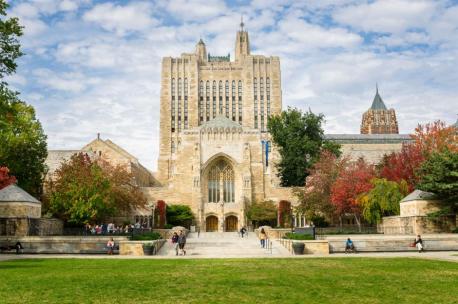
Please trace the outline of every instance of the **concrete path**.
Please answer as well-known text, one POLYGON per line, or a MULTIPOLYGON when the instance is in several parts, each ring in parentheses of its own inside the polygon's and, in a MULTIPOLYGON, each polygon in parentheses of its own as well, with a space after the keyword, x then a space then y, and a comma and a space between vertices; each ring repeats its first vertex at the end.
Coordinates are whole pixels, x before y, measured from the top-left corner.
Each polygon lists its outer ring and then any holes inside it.
MULTIPOLYGON (((194 257, 215 258, 259 257, 264 257, 268 256, 279 257, 283 257, 291 255, 282 245, 276 242, 272 242, 272 248, 266 249, 261 248, 260 242, 254 233, 250 233, 242 239, 236 232, 206 232, 199 235, 196 233, 188 233, 187 242, 185 248, 186 252, 186 256, 194 257)), ((158 253, 158 256, 165 257, 176 257, 176 253, 175 246, 168 240, 158 253)))
POLYGON ((413 258, 437 260, 449 261, 458 263, 458 251, 438 251, 434 252, 426 252, 421 254, 414 252, 396 252, 374 253, 343 254, 317 255, 297 255, 299 256, 290 255, 280 256, 263 253, 257 256, 245 256, 243 255, 227 257, 229 256, 205 256, 201 255, 171 256, 166 255, 148 256, 127 256, 115 255, 111 256, 98 254, 28 254, 21 255, 9 254, 0 254, 0 263, 3 261, 19 259, 77 259, 153 259, 182 259, 235 258, 291 258, 298 259, 321 258, 413 258))

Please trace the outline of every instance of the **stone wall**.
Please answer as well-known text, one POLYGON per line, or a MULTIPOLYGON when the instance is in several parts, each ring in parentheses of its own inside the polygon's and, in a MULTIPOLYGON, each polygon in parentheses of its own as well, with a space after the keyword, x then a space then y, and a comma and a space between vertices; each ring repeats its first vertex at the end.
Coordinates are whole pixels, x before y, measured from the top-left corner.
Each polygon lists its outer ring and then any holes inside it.
POLYGON ((2 218, 20 218, 24 217, 35 218, 41 218, 41 203, 15 202, 0 202, 0 214, 2 218))
POLYGON ((294 253, 293 247, 293 243, 304 243, 305 247, 304 248, 304 254, 310 254, 327 255, 330 253, 329 248, 329 244, 327 240, 296 240, 280 239, 277 241, 292 253, 294 253))
MULTIPOLYGON (((402 235, 357 235, 333 236, 327 235, 329 236, 321 236, 320 239, 325 240, 329 242, 329 248, 331 253, 345 252, 345 244, 348 237, 351 238, 358 252, 391 252, 416 251, 416 247, 411 247, 411 245, 415 239, 414 235, 410 236, 402 235)), ((431 234, 429 235, 422 235, 424 246, 426 251, 437 251, 458 250, 458 234, 431 234)))
POLYGON ((153 251, 153 255, 155 255, 160 249, 166 241, 166 240, 162 239, 161 240, 147 241, 120 241, 119 244, 119 255, 123 255, 144 256, 143 246, 146 244, 150 244, 154 247, 153 251))
MULTIPOLYGON (((8 237, 0 237, 0 243, 10 242, 14 243, 18 241, 23 245, 25 253, 68 254, 102 254, 107 253, 106 245, 110 237, 106 236, 86 236, 82 237, 76 236, 31 236, 27 237, 18 237, 14 238, 8 237)), ((113 238, 117 246, 122 241, 127 241, 127 237, 115 236, 113 238)))
MULTIPOLYGON (((436 218, 431 218, 427 216, 399 216, 383 217, 382 222, 379 226, 380 228, 380 232, 386 234, 393 234, 412 235, 432 233, 451 233, 456 227, 456 216, 453 215, 449 216, 443 216, 436 218)), ((401 203, 402 205, 406 203, 401 203)))

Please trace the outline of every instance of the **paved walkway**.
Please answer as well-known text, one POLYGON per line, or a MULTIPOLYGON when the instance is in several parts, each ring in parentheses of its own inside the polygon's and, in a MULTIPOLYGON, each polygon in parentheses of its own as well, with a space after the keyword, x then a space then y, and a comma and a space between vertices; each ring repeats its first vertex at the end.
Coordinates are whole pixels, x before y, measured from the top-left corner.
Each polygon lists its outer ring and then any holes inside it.
MULTIPOLYGON (((261 248, 260 242, 254 233, 250 233, 242 239, 236 232, 226 232, 222 233, 218 232, 206 232, 199 235, 196 233, 188 233, 187 242, 185 247, 186 251, 186 256, 191 257, 219 258, 258 257, 283 257, 291 255, 282 245, 276 242, 272 242, 272 248, 266 249, 261 248)), ((176 257, 176 253, 175 246, 168 240, 158 253, 158 256, 163 257, 176 257)))
POLYGON ((8 254, 0 254, 0 262, 3 261, 19 259, 77 259, 153 259, 194 259, 237 258, 292 258, 296 259, 323 258, 405 258, 413 258, 437 260, 449 261, 458 263, 458 251, 437 251, 435 252, 426 252, 421 254, 414 252, 394 252, 372 253, 344 254, 316 255, 304 255, 296 256, 292 255, 284 256, 272 255, 265 253, 263 253, 257 256, 246 256, 242 255, 236 256, 217 256, 195 255, 177 256, 173 255, 141 256, 130 256, 112 255, 114 256, 102 255, 76 254, 26 254, 22 255, 8 254))

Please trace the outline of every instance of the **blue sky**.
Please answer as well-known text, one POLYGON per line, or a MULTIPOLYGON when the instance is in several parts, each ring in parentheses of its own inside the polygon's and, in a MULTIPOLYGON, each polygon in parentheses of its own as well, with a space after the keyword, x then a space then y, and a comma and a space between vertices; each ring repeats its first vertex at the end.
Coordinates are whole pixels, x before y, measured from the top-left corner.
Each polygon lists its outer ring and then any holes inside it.
POLYGON ((103 138, 109 138, 136 156, 150 169, 155 169, 158 152, 159 123, 160 66, 161 58, 192 51, 200 36, 206 42, 208 52, 217 55, 233 54, 236 31, 242 14, 249 34, 253 53, 281 56, 283 107, 294 106, 326 115, 326 133, 359 133, 362 113, 369 108, 374 95, 376 81, 386 105, 396 110, 401 133, 411 133, 417 124, 440 119, 448 123, 456 122, 458 109, 458 1, 383 0, 379 1, 326 0, 295 1, 263 0, 248 1, 192 0, 145 1, 51 0, 10 1, 10 14, 18 17, 26 30, 21 39, 25 56, 20 59, 18 73, 7 81, 21 92, 21 98, 34 106, 47 134, 49 149, 79 149, 100 133, 103 138))

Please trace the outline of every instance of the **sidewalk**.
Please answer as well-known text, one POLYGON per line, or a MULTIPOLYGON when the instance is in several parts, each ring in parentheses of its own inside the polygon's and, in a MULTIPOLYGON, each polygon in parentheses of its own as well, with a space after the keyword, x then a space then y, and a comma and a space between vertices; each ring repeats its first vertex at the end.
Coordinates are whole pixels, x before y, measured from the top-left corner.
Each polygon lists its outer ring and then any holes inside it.
POLYGON ((197 255, 177 256, 173 255, 157 256, 125 256, 115 255, 111 256, 107 255, 70 254, 26 254, 22 255, 8 254, 0 254, 0 262, 3 261, 19 259, 101 259, 168 259, 213 259, 236 258, 290 258, 296 259, 321 258, 415 258, 447 261, 454 262, 458 262, 458 251, 439 251, 435 252, 423 252, 425 253, 409 252, 361 253, 353 254, 344 254, 342 253, 326 255, 313 255, 283 256, 266 254, 264 252, 258 256, 254 256, 251 254, 247 256, 242 255, 232 256, 220 255, 222 256, 210 255, 197 255))

